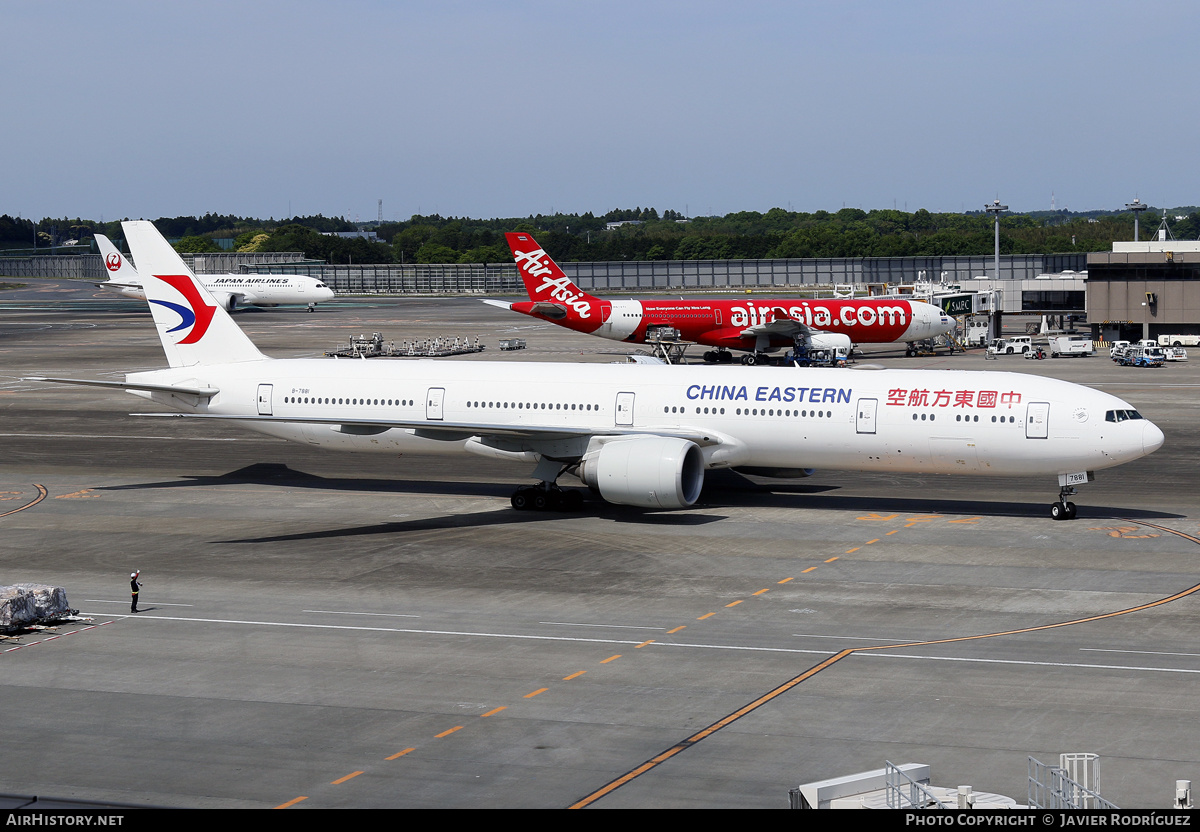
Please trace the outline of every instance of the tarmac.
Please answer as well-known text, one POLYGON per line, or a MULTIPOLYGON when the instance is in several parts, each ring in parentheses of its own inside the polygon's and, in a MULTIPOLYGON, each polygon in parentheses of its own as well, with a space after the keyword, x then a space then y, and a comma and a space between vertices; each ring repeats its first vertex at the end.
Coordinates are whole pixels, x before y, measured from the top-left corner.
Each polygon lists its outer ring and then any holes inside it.
MULTIPOLYGON (((1165 430, 1166 445, 1151 457, 1100 473, 1077 497, 1078 520, 1050 520, 1055 480, 820 472, 799 481, 712 474, 694 508, 657 513, 587 501, 579 513, 514 512, 508 495, 531 479, 524 466, 470 457, 342 455, 246 433, 230 425, 131 418, 145 403, 121 392, 21 381, 31 375, 112 379, 165 363, 145 305, 67 281, 5 279, 27 287, 0 292, 0 583, 39 582, 62 586, 85 621, 0 640, 0 696, 6 752, 0 759, 0 792, 118 804, 182 807, 783 808, 796 784, 912 761, 930 764, 935 783, 1003 794, 1025 803, 1028 756, 1056 765, 1061 751, 1100 754, 1100 794, 1122 808, 1170 808, 1176 779, 1200 780, 1200 490, 1195 485, 1200 358, 1159 369, 1117 368, 1102 353, 1086 359, 985 361, 981 351, 910 359, 893 347, 873 350, 870 361, 888 366, 1011 370, 1057 376, 1118 394, 1165 430), (141 613, 130 614, 128 574, 142 570, 141 613)), ((616 361, 633 348, 557 328, 465 298, 341 298, 307 314, 302 307, 238 311, 236 321, 272 357, 315 357, 352 335, 382 332, 386 340, 479 336, 488 349, 470 361, 616 361), (527 351, 499 352, 499 338, 526 338, 527 351)))

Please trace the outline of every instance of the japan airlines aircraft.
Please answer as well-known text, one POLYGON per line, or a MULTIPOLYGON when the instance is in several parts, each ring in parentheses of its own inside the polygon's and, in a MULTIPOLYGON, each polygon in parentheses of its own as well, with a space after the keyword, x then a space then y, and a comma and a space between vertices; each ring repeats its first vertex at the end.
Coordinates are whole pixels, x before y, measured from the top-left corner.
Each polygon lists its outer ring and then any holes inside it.
POLYGON ((169 368, 127 374, 124 382, 71 379, 38 379, 127 390, 180 413, 144 414, 230 420, 248 429, 298 442, 346 451, 470 453, 533 464, 538 485, 519 488, 511 498, 515 509, 573 507, 581 501, 580 491, 558 489, 557 478, 569 471, 611 503, 657 509, 683 508, 699 499, 706 469, 737 468, 760 474, 802 477, 815 469, 1059 477, 1060 493, 1050 512, 1057 520, 1075 516, 1074 486, 1092 480, 1094 471, 1140 458, 1162 446, 1163 433, 1126 402, 1104 392, 1050 378, 1013 373, 931 370, 787 369, 608 364, 271 359, 261 354, 149 222, 124 222, 124 231, 144 277, 148 299, 169 368))
POLYGON ((567 328, 619 341, 646 343, 656 328, 676 328, 684 340, 717 348, 705 354, 705 361, 727 363, 733 359, 729 350, 749 351, 742 359, 743 364, 755 364, 765 359, 765 354, 792 346, 801 350, 842 348, 848 352, 852 343, 916 342, 947 333, 953 328, 953 320, 934 305, 919 301, 896 299, 813 299, 763 298, 755 299, 603 300, 588 294, 574 284, 528 233, 513 232, 505 234, 531 301, 512 303, 488 299, 486 303, 545 320, 567 328))
MULTIPOLYGON (((334 291, 315 278, 298 275, 242 274, 225 274, 221 275, 204 275, 200 280, 215 300, 229 312, 240 305, 269 306, 284 305, 307 305, 311 313, 318 303, 334 299, 334 291)), ((106 236, 96 233, 95 237, 111 277, 107 282, 95 284, 100 288, 115 291, 130 297, 145 298, 143 285, 137 271, 106 236)))

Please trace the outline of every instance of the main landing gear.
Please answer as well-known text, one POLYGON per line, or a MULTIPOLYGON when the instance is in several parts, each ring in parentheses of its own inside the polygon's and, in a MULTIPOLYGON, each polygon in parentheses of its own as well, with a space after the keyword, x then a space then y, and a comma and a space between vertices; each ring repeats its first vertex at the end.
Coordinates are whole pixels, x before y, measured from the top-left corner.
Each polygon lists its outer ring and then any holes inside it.
POLYGON ((547 458, 542 458, 533 472, 534 477, 540 480, 540 484, 529 486, 522 486, 513 493, 510 499, 511 506, 517 510, 554 511, 575 511, 581 508, 583 503, 583 493, 577 490, 559 488, 556 479, 572 467, 547 458))
POLYGON ((714 363, 725 364, 732 363, 733 359, 733 355, 727 350, 720 349, 707 351, 701 356, 705 362, 710 364, 714 363))
POLYGON ((1051 516, 1054 520, 1071 520, 1076 518, 1076 507, 1074 503, 1067 500, 1067 497, 1076 495, 1077 491, 1072 487, 1067 486, 1060 489, 1059 500, 1052 504, 1050 512, 1051 516))
POLYGON ((581 491, 573 489, 562 489, 555 484, 544 483, 537 485, 519 487, 510 498, 511 506, 517 510, 554 511, 577 511, 583 506, 583 495, 581 491))

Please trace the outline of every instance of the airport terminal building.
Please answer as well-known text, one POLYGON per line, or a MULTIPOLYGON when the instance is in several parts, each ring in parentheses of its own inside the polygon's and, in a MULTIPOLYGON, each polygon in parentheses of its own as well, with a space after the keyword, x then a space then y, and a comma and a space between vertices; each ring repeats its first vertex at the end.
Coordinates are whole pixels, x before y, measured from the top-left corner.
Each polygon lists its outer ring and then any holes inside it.
POLYGON ((1200 241, 1157 241, 1114 243, 1113 251, 1088 254, 1087 307, 1088 320, 1095 334, 1108 340, 1154 338, 1167 334, 1200 334, 1200 241))

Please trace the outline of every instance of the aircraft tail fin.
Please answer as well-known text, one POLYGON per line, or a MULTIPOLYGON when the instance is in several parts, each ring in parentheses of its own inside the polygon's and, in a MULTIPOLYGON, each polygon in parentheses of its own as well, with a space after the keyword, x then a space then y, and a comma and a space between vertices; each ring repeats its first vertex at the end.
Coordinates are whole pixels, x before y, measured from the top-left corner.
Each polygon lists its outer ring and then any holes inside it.
POLYGON ((170 367, 219 364, 267 359, 194 275, 178 254, 149 221, 125 221, 122 226, 132 254, 138 266, 138 273, 170 367))
POLYGON ((562 270, 534 239, 531 234, 520 232, 508 232, 506 237, 530 299, 534 303, 545 302, 564 307, 568 317, 587 317, 593 306, 599 306, 599 300, 585 292, 570 280, 562 270))
POLYGON ((95 238, 106 268, 109 274, 109 280, 127 285, 135 285, 138 281, 138 273, 128 260, 106 236, 96 233, 95 238))

